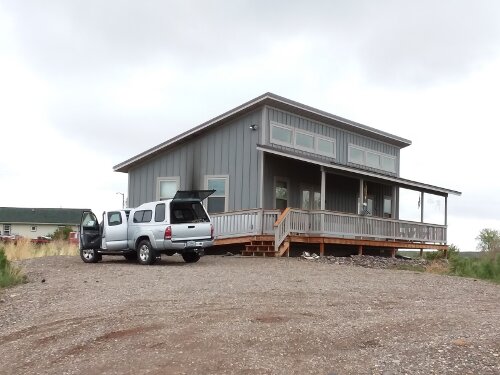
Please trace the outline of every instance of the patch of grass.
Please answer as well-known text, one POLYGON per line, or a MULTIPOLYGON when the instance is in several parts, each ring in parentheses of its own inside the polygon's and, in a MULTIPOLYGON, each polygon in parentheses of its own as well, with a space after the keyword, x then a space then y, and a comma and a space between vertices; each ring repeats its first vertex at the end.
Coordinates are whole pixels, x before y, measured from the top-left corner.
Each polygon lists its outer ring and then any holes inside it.
POLYGON ((37 245, 33 244, 29 239, 22 239, 16 242, 18 244, 9 243, 4 246, 5 254, 10 261, 15 260, 19 260, 40 257, 60 255, 78 255, 78 246, 63 240, 56 240, 47 244, 37 245))
POLYGON ((436 259, 438 260, 431 261, 425 268, 426 272, 443 275, 448 274, 450 273, 449 263, 444 260, 436 259))
POLYGON ((450 272, 454 275, 482 279, 491 280, 497 283, 500 283, 500 252, 496 252, 492 253, 486 253, 478 258, 466 258, 461 256, 457 256, 450 258, 450 272))
POLYGON ((2 288, 14 285, 21 283, 26 282, 26 277, 19 268, 12 266, 10 262, 6 257, 4 249, 0 247, 0 288, 2 288))

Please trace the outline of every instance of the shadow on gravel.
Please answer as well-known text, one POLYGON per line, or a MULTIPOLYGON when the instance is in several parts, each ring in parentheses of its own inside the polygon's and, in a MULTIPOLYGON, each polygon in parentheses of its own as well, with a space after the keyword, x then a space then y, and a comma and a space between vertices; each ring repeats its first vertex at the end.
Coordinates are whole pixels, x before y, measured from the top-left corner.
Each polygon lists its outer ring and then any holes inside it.
MULTIPOLYGON (((195 267, 198 263, 191 264, 187 263, 182 259, 177 259, 169 257, 170 259, 161 258, 161 260, 157 260, 155 264, 150 266, 141 265, 137 262, 133 262, 118 258, 118 257, 115 258, 112 256, 107 258, 103 257, 103 260, 97 263, 98 264, 93 264, 93 266, 101 264, 101 265, 110 264, 116 264, 125 265, 127 264, 134 267, 153 267, 164 266, 173 267, 171 266, 177 267, 190 266, 195 267)), ((202 260, 199 261, 202 262, 202 260)))

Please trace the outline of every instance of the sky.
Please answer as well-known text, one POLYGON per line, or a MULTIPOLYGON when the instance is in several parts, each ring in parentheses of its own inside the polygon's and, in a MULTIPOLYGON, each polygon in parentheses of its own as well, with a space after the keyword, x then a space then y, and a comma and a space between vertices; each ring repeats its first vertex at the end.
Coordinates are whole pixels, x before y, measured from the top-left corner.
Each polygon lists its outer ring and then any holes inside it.
MULTIPOLYGON (((102 0, 0 0, 0 206, 91 208, 97 212, 121 207, 121 193, 127 193, 127 174, 113 172, 112 166, 268 91, 413 141, 401 154, 401 177, 460 191, 463 196, 449 196, 448 241, 464 251, 476 250, 476 237, 482 228, 500 229, 499 107, 500 87, 500 2, 492 0, 392 1, 289 1, 234 0, 230 1, 102 0)), ((418 205, 414 198, 408 198, 410 208, 418 205)))

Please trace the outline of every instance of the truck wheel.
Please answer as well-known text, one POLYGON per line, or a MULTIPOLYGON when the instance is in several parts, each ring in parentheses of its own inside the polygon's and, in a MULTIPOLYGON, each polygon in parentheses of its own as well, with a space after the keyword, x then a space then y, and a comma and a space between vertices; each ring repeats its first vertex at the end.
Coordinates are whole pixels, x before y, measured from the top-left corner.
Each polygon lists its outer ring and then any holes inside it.
POLYGON ((143 240, 141 241, 140 241, 137 247, 137 255, 139 263, 145 265, 151 265, 155 263, 156 259, 156 252, 152 247, 149 241, 150 240, 143 240))
POLYGON ((124 254, 125 259, 130 262, 134 262, 137 261, 137 252, 130 252, 132 253, 128 253, 124 254))
POLYGON ((196 253, 192 252, 193 253, 186 253, 182 254, 182 256, 185 262, 188 263, 193 263, 197 262, 200 258, 200 255, 196 253))
POLYGON ((100 253, 99 255, 95 249, 80 249, 80 256, 84 263, 97 263, 100 259, 101 261, 102 257, 100 253))

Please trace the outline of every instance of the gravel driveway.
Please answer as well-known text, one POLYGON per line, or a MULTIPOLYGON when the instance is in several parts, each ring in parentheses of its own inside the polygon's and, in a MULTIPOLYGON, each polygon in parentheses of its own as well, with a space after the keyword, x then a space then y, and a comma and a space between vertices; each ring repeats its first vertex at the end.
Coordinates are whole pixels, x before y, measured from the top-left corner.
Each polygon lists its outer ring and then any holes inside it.
POLYGON ((0 291, 0 374, 338 374, 500 374, 500 286, 482 281, 406 271, 374 269, 323 263, 292 258, 271 259, 207 256, 195 264, 185 264, 180 257, 164 257, 155 267, 130 264, 120 258, 105 257, 102 263, 85 265, 78 257, 49 257, 22 261, 31 283, 0 291))

